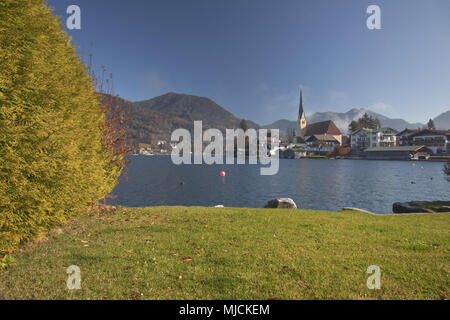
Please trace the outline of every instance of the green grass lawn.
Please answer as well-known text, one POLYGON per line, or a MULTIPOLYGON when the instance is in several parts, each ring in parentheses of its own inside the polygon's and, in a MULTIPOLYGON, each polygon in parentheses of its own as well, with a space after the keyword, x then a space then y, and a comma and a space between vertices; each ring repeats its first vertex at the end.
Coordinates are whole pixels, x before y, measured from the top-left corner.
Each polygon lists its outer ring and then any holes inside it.
POLYGON ((0 271, 0 299, 270 299, 447 299, 450 293, 449 277, 450 215, 446 213, 439 214, 375 216, 356 212, 333 212, 302 210, 185 207, 154 207, 150 208, 121 208, 116 211, 102 214, 96 212, 72 221, 60 229, 52 231, 45 240, 29 245, 14 255, 16 263, 0 271), (381 267, 381 290, 369 290, 365 284, 369 275, 365 272, 370 264, 381 267), (66 268, 75 264, 81 268, 81 290, 68 290, 66 268))

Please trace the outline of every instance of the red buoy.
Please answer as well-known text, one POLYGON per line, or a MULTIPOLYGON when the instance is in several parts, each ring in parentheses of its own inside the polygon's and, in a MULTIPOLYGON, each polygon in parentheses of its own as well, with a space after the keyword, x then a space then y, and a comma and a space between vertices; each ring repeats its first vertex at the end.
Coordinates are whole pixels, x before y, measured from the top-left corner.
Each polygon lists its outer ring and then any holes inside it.
POLYGON ((224 171, 221 171, 220 174, 223 178, 226 174, 224 171))

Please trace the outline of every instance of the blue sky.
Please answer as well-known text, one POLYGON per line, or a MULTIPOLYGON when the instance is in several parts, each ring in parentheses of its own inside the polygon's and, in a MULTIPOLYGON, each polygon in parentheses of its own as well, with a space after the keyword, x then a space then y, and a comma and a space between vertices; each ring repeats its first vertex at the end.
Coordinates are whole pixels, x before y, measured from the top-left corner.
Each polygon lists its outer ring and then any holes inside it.
POLYGON ((48 0, 65 22, 67 6, 75 4, 81 8, 81 30, 67 30, 85 61, 90 51, 94 53, 94 64, 98 67, 103 63, 114 76, 115 93, 132 101, 145 100, 171 91, 209 97, 237 116, 265 124, 283 118, 296 120, 299 86, 303 87, 306 112, 327 111, 343 112, 355 107, 364 107, 391 117, 399 117, 412 122, 422 122, 450 109, 450 0, 370 0, 278 0, 89 0, 48 0), (371 3, 381 7, 381 30, 368 30, 366 26, 367 8, 371 3))

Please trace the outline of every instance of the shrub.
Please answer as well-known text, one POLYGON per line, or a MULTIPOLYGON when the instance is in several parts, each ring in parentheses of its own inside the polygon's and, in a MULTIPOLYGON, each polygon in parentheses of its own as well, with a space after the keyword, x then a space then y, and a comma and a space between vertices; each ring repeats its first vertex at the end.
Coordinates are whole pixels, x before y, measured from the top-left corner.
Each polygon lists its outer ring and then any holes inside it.
POLYGON ((0 6, 0 254, 13 251, 18 245, 41 234, 54 226, 65 222, 68 218, 85 212, 90 205, 112 190, 121 168, 111 169, 111 154, 102 143, 105 132, 104 110, 99 107, 100 96, 94 92, 93 82, 87 73, 56 16, 51 11, 43 0, 1 0, 0 6))

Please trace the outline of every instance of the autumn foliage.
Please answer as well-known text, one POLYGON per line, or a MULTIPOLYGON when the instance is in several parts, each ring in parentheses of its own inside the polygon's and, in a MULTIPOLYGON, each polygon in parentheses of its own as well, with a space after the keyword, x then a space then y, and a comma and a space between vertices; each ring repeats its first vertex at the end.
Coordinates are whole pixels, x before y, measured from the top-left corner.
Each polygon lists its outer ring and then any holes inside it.
POLYGON ((89 75, 84 64, 80 60, 56 16, 54 16, 43 0, 1 0, 0 5, 0 254, 10 252, 26 241, 41 235, 50 228, 64 222, 70 217, 86 212, 90 206, 112 190, 123 167, 122 140, 124 136, 117 125, 117 113, 107 111, 107 106, 101 103, 102 96, 95 92, 96 83, 89 75), (108 123, 108 118, 115 121, 108 123))

